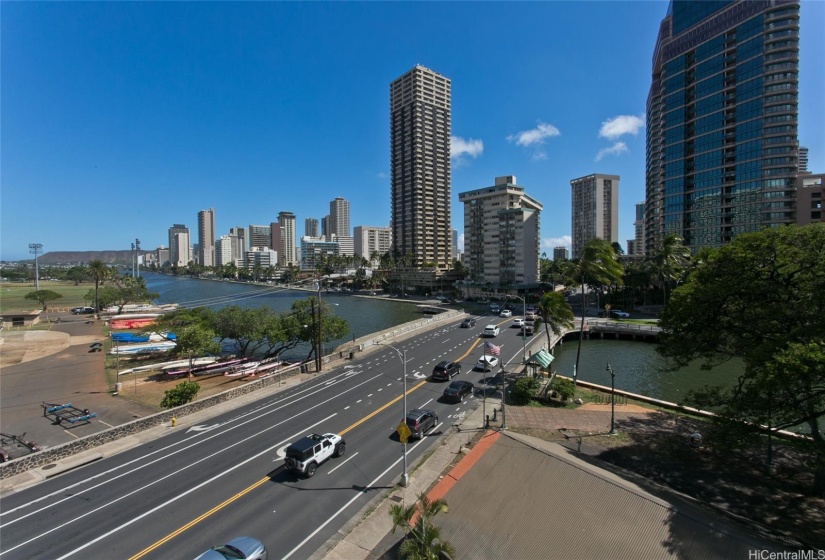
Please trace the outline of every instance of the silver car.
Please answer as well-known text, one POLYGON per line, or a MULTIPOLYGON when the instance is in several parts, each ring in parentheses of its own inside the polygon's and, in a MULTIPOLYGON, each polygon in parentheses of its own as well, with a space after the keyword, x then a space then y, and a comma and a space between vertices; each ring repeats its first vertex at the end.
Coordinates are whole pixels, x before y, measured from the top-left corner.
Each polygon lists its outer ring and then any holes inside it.
POLYGON ((198 556, 195 560, 225 560, 229 559, 254 560, 267 560, 268 556, 267 551, 263 543, 258 540, 251 537, 237 537, 224 545, 214 547, 198 556))

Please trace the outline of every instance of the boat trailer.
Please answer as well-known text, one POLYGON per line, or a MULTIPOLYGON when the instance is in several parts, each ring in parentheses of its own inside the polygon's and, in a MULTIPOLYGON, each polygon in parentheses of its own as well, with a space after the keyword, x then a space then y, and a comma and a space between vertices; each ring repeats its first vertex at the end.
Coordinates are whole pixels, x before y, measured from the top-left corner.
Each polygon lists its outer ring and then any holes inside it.
POLYGON ((83 423, 90 423, 91 419, 96 417, 96 413, 90 412, 89 409, 80 409, 74 406, 70 403, 64 404, 56 404, 43 402, 42 406, 44 410, 44 417, 52 417, 54 424, 61 425, 65 422, 72 424, 83 423))

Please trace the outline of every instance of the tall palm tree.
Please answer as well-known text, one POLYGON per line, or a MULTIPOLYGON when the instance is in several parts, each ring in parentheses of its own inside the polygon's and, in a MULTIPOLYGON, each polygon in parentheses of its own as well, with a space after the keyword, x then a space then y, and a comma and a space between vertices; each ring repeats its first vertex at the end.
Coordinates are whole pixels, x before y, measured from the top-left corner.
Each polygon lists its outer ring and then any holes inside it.
POLYGON ((104 281, 111 275, 112 271, 102 260, 92 260, 87 265, 86 269, 89 276, 95 283, 95 299, 94 303, 95 313, 97 316, 99 313, 99 284, 104 281))
POLYGON ((576 357, 575 372, 578 372, 581 348, 583 337, 588 294, 584 286, 599 287, 606 285, 617 284, 622 284, 623 268, 617 258, 615 251, 608 241, 596 238, 588 242, 584 247, 581 255, 573 271, 575 277, 582 287, 582 296, 583 304, 579 340, 576 357))
POLYGON ((666 236, 661 245, 654 256, 654 266, 662 281, 664 292, 664 299, 663 304, 667 304, 668 287, 672 281, 682 276, 686 267, 690 260, 691 252, 683 243, 683 239, 675 233, 671 233, 666 236))
POLYGON ((546 292, 537 305, 538 311, 545 329, 545 333, 547 338, 548 348, 551 348, 551 338, 550 333, 551 329, 555 335, 560 336, 564 328, 569 328, 574 326, 574 314, 572 309, 568 303, 564 300, 564 296, 560 293, 556 292, 546 292))
POLYGON ((441 540, 440 529, 433 524, 433 519, 438 513, 448 511, 447 503, 444 499, 429 500, 423 492, 419 497, 419 501, 409 506, 404 507, 398 504, 392 504, 390 512, 393 522, 393 533, 398 526, 403 528, 407 537, 399 548, 399 555, 402 559, 417 560, 436 560, 446 556, 451 557, 455 556, 455 550, 451 543, 441 540), (415 524, 411 525, 415 518, 415 524))

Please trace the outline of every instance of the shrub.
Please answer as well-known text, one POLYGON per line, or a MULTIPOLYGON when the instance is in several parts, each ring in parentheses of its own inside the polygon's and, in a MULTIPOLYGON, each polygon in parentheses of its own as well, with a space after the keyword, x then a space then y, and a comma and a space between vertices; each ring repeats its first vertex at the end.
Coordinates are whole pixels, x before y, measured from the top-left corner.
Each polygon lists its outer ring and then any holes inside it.
POLYGON ((575 395, 575 387, 572 380, 563 378, 556 377, 551 384, 551 390, 555 391, 561 401, 565 402, 570 399, 575 395))
POLYGON ((533 397, 535 392, 540 387, 540 382, 538 379, 531 377, 521 377, 514 382, 510 393, 510 400, 512 404, 521 406, 529 403, 533 397))
POLYGON ((159 406, 163 408, 171 408, 186 404, 194 400, 201 386, 196 382, 191 382, 187 381, 179 384, 172 389, 165 391, 165 395, 159 406))

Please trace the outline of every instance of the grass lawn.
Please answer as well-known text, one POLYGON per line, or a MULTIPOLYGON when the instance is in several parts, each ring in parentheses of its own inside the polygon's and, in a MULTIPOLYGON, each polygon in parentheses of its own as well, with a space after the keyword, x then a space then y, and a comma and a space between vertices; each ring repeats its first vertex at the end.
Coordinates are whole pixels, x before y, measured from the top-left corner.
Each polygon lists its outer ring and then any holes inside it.
MULTIPOLYGON (((90 305, 91 303, 88 299, 84 299, 85 295, 94 290, 94 283, 86 282, 75 286, 73 281, 39 281, 40 290, 51 290, 64 296, 48 303, 49 307, 56 310, 67 310, 73 307, 90 305)), ((3 282, 0 286, 0 312, 27 310, 36 310, 40 307, 37 301, 25 299, 26 294, 35 291, 34 282, 21 283, 3 282)))

